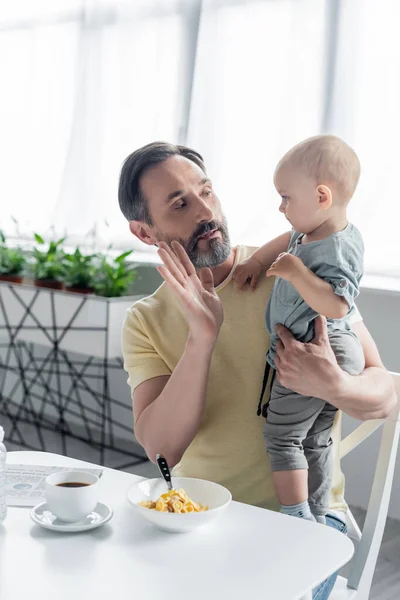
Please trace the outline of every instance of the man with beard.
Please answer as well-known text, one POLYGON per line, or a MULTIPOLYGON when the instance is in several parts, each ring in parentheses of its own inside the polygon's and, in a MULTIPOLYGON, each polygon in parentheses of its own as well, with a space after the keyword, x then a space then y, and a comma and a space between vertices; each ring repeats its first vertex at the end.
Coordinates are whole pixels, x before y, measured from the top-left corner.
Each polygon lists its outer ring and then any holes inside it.
MULTIPOLYGON (((178 476, 187 476, 215 481, 227 487, 237 501, 279 510, 263 439, 264 420, 257 413, 269 339, 264 327, 264 310, 273 286, 272 278, 263 278, 254 292, 240 292, 232 282, 232 273, 238 263, 250 256, 254 249, 246 246, 231 247, 225 218, 200 154, 189 148, 157 142, 140 148, 126 159, 121 172, 119 188, 119 204, 133 234, 147 245, 157 245, 164 266, 158 268, 166 282, 153 295, 138 302, 128 311, 123 330, 124 369, 128 372, 133 401, 135 435, 153 462, 157 453, 163 454, 178 476)), ((321 316, 316 320, 314 340, 308 344, 298 343, 284 326, 278 331, 281 343, 277 347, 277 368, 281 384, 302 394, 321 398, 358 419, 385 418, 396 403, 391 377, 384 369, 372 338, 358 315, 352 325, 364 349, 366 367, 361 375, 351 376, 341 370, 329 345, 325 321, 321 316)), ((332 511, 346 511, 343 494, 344 480, 339 461, 340 417, 339 410, 332 433, 335 444, 335 465, 330 506, 332 511)), ((333 512, 327 519, 327 524, 344 530, 344 525, 333 512)), ((320 592, 319 599, 327 598, 333 582, 332 578, 320 592)), ((252 210, 244 200, 243 211, 252 210)))

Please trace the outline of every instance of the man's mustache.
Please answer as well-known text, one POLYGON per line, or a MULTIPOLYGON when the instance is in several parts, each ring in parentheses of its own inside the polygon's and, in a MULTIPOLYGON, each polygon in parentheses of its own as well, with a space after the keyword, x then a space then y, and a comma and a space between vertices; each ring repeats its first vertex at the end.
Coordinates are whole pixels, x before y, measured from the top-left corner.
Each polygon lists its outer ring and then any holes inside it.
POLYGON ((189 251, 193 250, 198 240, 198 238, 204 235, 213 230, 221 229, 222 224, 215 221, 210 221, 210 222, 199 225, 190 239, 188 246, 189 251))

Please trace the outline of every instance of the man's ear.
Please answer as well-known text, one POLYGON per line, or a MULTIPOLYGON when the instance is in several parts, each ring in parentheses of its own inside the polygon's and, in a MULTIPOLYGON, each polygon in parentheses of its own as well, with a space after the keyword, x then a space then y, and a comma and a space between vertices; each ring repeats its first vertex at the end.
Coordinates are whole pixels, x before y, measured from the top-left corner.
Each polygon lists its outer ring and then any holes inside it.
POLYGON ((325 210, 329 209, 332 204, 332 192, 330 188, 328 186, 324 185, 318 185, 317 190, 317 191, 319 206, 321 209, 325 210))
POLYGON ((140 221, 133 221, 135 220, 129 222, 129 228, 132 234, 136 236, 139 240, 148 245, 155 245, 157 241, 150 226, 140 221))

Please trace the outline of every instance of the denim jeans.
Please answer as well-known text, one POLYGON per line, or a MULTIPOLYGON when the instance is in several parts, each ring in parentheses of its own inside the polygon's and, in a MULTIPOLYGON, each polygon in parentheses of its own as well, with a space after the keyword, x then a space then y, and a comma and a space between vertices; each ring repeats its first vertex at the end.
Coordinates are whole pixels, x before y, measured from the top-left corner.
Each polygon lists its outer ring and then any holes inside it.
MULTIPOLYGON (((335 584, 338 572, 336 572, 320 584, 313 590, 312 597, 313 600, 328 600, 331 592, 335 584)), ((326 516, 326 525, 334 528, 346 534, 347 530, 347 525, 341 520, 336 516, 328 513, 326 516)))

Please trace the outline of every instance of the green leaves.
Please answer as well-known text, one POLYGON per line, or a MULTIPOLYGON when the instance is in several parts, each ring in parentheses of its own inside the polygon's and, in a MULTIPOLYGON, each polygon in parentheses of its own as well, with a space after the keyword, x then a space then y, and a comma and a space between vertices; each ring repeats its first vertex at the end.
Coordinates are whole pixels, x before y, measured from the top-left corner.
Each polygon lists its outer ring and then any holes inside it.
POLYGON ((0 274, 5 275, 19 275, 23 272, 26 262, 26 255, 24 251, 19 248, 11 248, 7 246, 6 239, 4 232, 0 229, 0 274))
POLYGON ((63 281, 68 287, 85 289, 90 288, 94 289, 96 294, 106 297, 119 297, 127 293, 138 275, 132 263, 127 262, 127 258, 132 254, 132 250, 126 251, 114 258, 110 257, 111 245, 107 248, 106 254, 83 254, 78 246, 72 253, 68 253, 62 248, 65 238, 47 241, 39 234, 35 232, 34 237, 36 244, 32 251, 24 251, 19 248, 11 248, 7 246, 7 241, 4 232, 0 229, 0 274, 19 275, 26 269, 36 280, 63 281))
POLYGON ((131 250, 119 255, 116 259, 115 257, 115 262, 123 263, 123 262, 127 256, 129 256, 132 252, 132 250, 131 250))
POLYGON ((45 243, 44 240, 39 234, 35 233, 34 234, 35 239, 39 244, 43 244, 45 243))
POLYGON ((85 288, 91 288, 93 283, 93 279, 96 269, 94 262, 97 256, 96 254, 87 255, 83 255, 78 247, 73 254, 65 254, 65 282, 68 287, 85 288))
POLYGON ((59 248, 64 239, 54 242, 50 242, 48 252, 44 253, 35 248, 36 268, 36 279, 47 278, 62 279, 68 287, 87 289, 93 288, 97 295, 108 297, 118 297, 125 294, 136 277, 137 273, 132 264, 126 262, 127 257, 131 254, 132 250, 123 253, 113 259, 107 254, 83 254, 79 247, 72 253, 66 253, 59 248))
POLYGON ((22 250, 18 249, 5 248, 4 246, 0 246, 0 273, 10 275, 20 275, 23 271, 26 263, 26 259, 25 255, 22 250))
MULTIPOLYGON (((58 240, 53 240, 49 242, 48 249, 42 251, 35 247, 33 251, 34 267, 34 275, 36 279, 41 280, 62 281, 65 274, 65 254, 61 246, 65 238, 62 238, 58 240)), ((45 243, 44 239, 39 234, 34 233, 35 240, 40 245, 44 245, 45 243)))
POLYGON ((113 259, 103 256, 94 278, 93 286, 97 294, 106 297, 118 297, 124 295, 136 278, 137 272, 132 264, 127 263, 125 259, 133 252, 128 251, 113 259))

